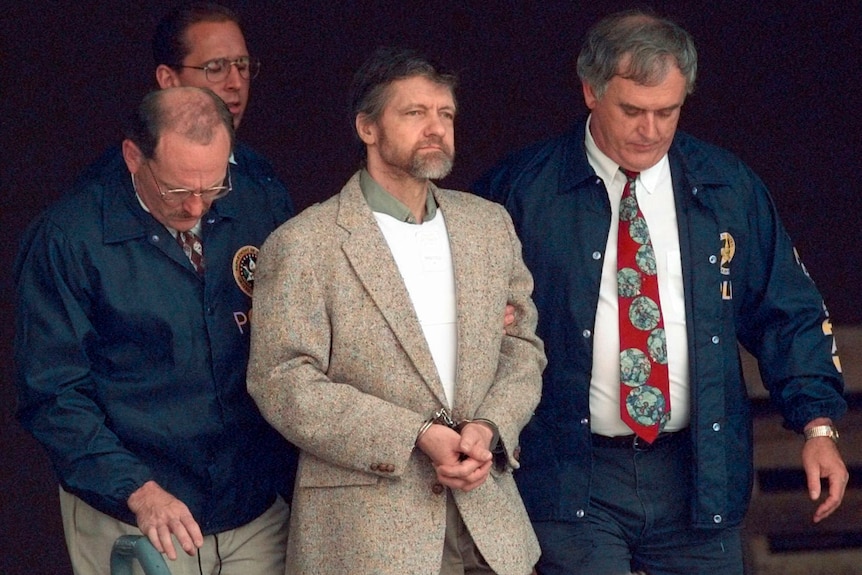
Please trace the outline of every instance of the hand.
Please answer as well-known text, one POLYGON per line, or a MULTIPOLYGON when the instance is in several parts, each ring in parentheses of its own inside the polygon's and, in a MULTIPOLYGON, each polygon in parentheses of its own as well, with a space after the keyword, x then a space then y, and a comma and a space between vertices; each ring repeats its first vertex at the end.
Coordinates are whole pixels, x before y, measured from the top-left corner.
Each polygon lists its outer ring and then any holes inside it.
POLYGON ((437 424, 433 424, 417 439, 416 446, 427 455, 428 455, 434 465, 455 464, 459 462, 461 454, 459 447, 461 437, 458 432, 444 425, 437 424))
POLYGON ((494 433, 489 426, 481 422, 472 422, 462 426, 459 446, 461 465, 455 466, 438 467, 438 477, 444 475, 458 484, 454 488, 467 492, 480 486, 488 477, 493 461, 493 455, 489 449, 494 433))
POLYGON ((486 480, 489 475, 492 464, 492 459, 484 462, 468 457, 453 465, 443 465, 435 466, 437 473, 438 481, 449 488, 467 492, 472 490, 482 485, 486 480))
POLYGON ((495 433, 490 426, 483 422, 479 421, 473 421, 464 425, 461 430, 461 440, 459 444, 459 449, 463 454, 467 456, 483 462, 492 459, 493 456, 490 450, 490 445, 495 433))
POLYGON ((821 478, 828 479, 829 491, 827 496, 815 511, 813 518, 814 523, 818 523, 833 513, 841 505, 849 478, 848 472, 834 441, 828 437, 816 437, 805 441, 802 453, 802 462, 806 475, 809 494, 813 502, 821 498, 821 478))
POLYGON ((128 507, 136 516, 138 526, 158 551, 167 555, 169 559, 176 560, 177 554, 171 537, 172 533, 176 537, 182 548, 188 555, 193 556, 203 544, 203 536, 199 526, 184 503, 163 489, 154 481, 148 481, 131 495, 128 500, 128 507))
POLYGON ((515 308, 512 304, 507 304, 505 308, 504 315, 504 333, 507 333, 508 328, 515 322, 515 308))
POLYGON ((492 434, 488 428, 480 424, 466 424, 461 434, 443 425, 432 424, 417 442, 417 447, 430 457, 437 473, 437 478, 440 483, 452 489, 468 491, 480 486, 488 476, 493 458, 487 448, 492 434), (467 431, 466 439, 462 434, 467 431))

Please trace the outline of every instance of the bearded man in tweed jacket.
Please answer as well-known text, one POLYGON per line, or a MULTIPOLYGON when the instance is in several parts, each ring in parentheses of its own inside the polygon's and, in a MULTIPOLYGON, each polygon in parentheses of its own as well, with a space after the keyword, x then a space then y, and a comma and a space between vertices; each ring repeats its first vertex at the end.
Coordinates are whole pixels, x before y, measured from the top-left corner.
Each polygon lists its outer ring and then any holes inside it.
POLYGON ((256 273, 249 389, 267 420, 301 450, 288 543, 287 573, 292 575, 529 574, 539 555, 539 547, 512 477, 520 432, 538 402, 545 359, 542 342, 535 334, 537 315, 531 299, 532 282, 509 216, 501 207, 468 194, 437 188, 430 180, 448 175, 454 154, 455 80, 412 51, 380 48, 356 74, 353 99, 356 130, 366 150, 366 166, 351 178, 339 195, 309 209, 277 230, 262 247, 256 273), (517 321, 504 332, 503 319, 506 304, 513 305, 517 321))

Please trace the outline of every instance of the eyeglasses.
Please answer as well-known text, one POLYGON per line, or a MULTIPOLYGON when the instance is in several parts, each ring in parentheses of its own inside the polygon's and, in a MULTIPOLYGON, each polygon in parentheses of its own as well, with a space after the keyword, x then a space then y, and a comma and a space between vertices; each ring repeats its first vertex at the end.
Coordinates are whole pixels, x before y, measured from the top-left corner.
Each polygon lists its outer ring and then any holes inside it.
POLYGON ((211 60, 206 62, 201 66, 180 65, 179 68, 190 68, 204 71, 207 81, 214 83, 224 81, 229 75, 231 66, 235 66, 240 75, 243 79, 250 80, 256 78, 260 70, 260 61, 256 58, 248 56, 243 56, 236 59, 220 58, 211 60))
POLYGON ((178 204, 183 202, 193 195, 200 198, 205 201, 213 201, 229 194, 232 189, 232 183, 229 163, 227 169, 227 176, 228 186, 214 186, 210 188, 198 190, 191 190, 183 188, 171 188, 163 189, 151 168, 149 162, 145 162, 156 185, 162 199, 169 204, 178 204))

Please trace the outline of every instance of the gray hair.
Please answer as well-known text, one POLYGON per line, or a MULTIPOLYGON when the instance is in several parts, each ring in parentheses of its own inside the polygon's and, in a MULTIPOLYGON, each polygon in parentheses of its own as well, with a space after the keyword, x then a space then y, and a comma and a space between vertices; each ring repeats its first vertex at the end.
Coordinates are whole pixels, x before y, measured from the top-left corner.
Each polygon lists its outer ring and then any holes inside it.
POLYGON ((686 80, 686 93, 691 94, 694 90, 697 68, 697 54, 693 39, 690 34, 673 22, 640 10, 629 10, 606 17, 588 31, 577 61, 577 71, 582 83, 589 84, 598 98, 602 97, 610 80, 616 75, 646 86, 655 85, 663 81, 672 65, 676 65, 686 80))

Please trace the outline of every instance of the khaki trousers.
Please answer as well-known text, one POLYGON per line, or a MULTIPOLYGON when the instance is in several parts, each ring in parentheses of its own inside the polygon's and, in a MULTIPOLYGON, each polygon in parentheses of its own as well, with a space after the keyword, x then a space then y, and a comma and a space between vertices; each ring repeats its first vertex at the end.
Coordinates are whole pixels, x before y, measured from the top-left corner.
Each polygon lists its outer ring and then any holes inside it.
POLYGON ((465 525, 451 493, 447 493, 447 523, 445 532, 444 549, 440 575, 494 575, 494 571, 486 563, 465 525))
MULTIPOLYGON (((215 575, 219 572, 223 575, 280 575, 284 573, 288 529, 289 507, 279 496, 275 503, 258 518, 239 528, 212 535, 205 536, 203 546, 195 556, 188 556, 174 540, 178 555, 177 560, 171 561, 164 557, 172 575, 215 575)), ((110 575, 110 553, 114 541, 122 535, 141 535, 140 530, 135 526, 129 525, 98 511, 77 497, 60 488, 60 504, 67 546, 75 575, 110 575)), ((140 565, 134 560, 134 575, 144 575, 140 565)))

